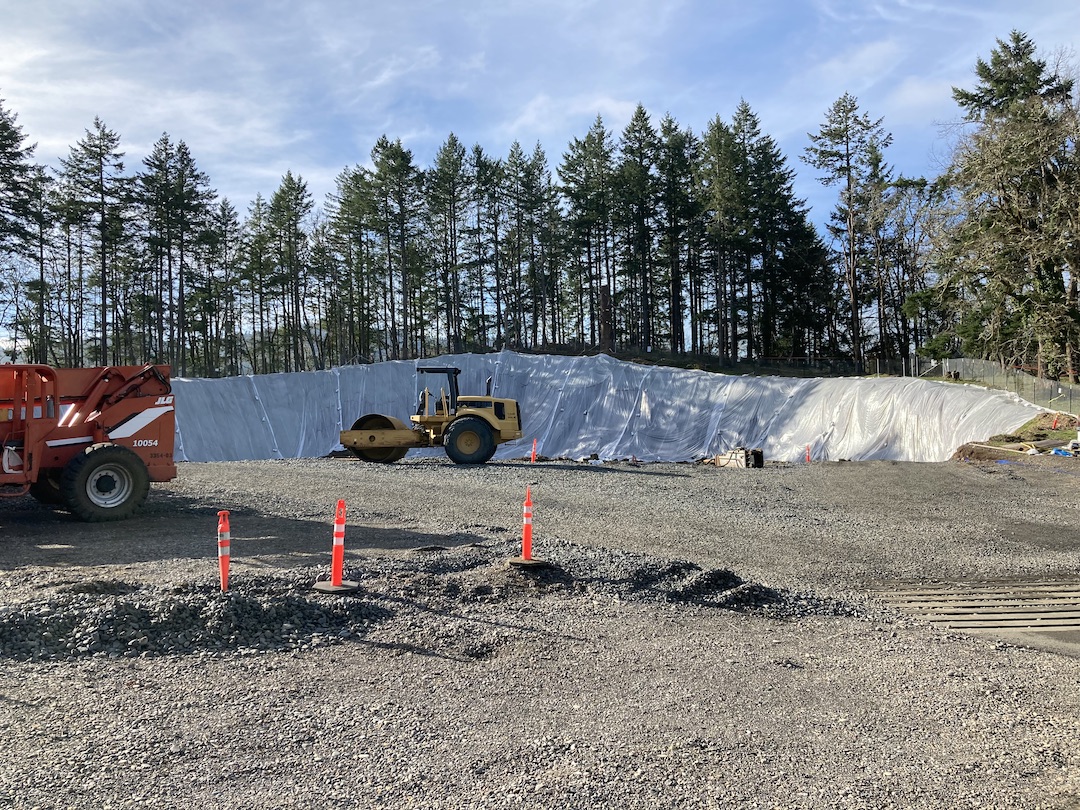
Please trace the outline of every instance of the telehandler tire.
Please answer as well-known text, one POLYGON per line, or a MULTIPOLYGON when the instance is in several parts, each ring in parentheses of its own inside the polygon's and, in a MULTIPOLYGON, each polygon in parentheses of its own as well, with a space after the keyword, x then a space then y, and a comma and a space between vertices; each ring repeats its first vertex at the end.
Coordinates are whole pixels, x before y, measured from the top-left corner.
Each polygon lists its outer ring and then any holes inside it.
POLYGON ((490 425, 479 417, 466 416, 452 422, 445 434, 444 445, 448 457, 457 464, 470 465, 486 463, 493 455, 495 450, 495 441, 490 425))
MULTIPOLYGON (((348 447, 350 451, 361 460, 373 463, 393 463, 405 458, 409 448, 403 447, 364 448, 348 447)), ((371 430, 406 429, 403 424, 386 416, 378 414, 372 414, 358 418, 352 425, 352 430, 371 430)))
POLYGON ((52 506, 64 504, 61 489, 61 480, 62 471, 49 469, 40 473, 38 480, 30 485, 29 494, 41 504, 52 506))
POLYGON ((136 453, 125 447, 113 444, 102 443, 89 446, 80 454, 73 457, 64 470, 60 482, 60 491, 65 506, 77 517, 88 522, 99 522, 125 519, 134 514, 146 499, 149 489, 149 474, 143 462, 136 453))

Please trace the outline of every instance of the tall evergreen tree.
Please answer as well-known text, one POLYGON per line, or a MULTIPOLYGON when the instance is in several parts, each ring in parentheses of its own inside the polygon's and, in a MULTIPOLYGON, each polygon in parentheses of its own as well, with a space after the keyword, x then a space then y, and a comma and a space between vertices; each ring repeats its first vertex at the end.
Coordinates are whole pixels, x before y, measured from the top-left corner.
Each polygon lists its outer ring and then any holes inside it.
POLYGON ((892 136, 882 128, 882 119, 872 120, 867 113, 861 111, 857 99, 846 92, 829 109, 818 133, 809 133, 811 144, 804 151, 804 161, 822 172, 820 179, 825 186, 840 185, 840 198, 833 215, 830 229, 842 245, 844 276, 848 291, 851 355, 858 371, 862 370, 863 356, 862 295, 860 272, 864 257, 865 211, 859 210, 858 199, 872 156, 890 146, 892 136))
POLYGON ((954 89, 954 97, 973 126, 957 145, 948 177, 954 191, 955 215, 946 239, 939 242, 944 264, 950 269, 944 281, 955 291, 946 298, 957 306, 968 336, 978 336, 979 345, 967 344, 1006 362, 1033 362, 1038 374, 1077 376, 1076 351, 1080 329, 1076 281, 1080 266, 1080 154, 1080 125, 1073 83, 1036 57, 1035 47, 1025 35, 1014 31, 1007 43, 999 40, 988 63, 980 59, 975 67, 978 82, 974 90, 954 89))
POLYGON ((584 138, 572 140, 557 171, 562 182, 561 191, 566 203, 568 249, 573 265, 570 274, 569 292, 576 303, 576 339, 579 344, 598 345, 611 352, 615 349, 612 304, 615 288, 613 247, 614 146, 611 135, 599 115, 584 138))
POLYGON ((626 340, 628 344, 646 350, 652 350, 657 313, 654 252, 657 206, 656 183, 656 165, 659 149, 659 138, 644 107, 639 104, 620 138, 615 201, 616 216, 623 235, 622 267, 625 278, 625 287, 617 302, 626 319, 626 340))
POLYGON ((718 116, 710 121, 703 139, 702 163, 698 170, 701 178, 706 221, 706 242, 711 272, 711 285, 699 284, 700 303, 695 306, 702 316, 696 323, 697 343, 700 351, 707 346, 706 332, 713 333, 716 350, 720 357, 730 361, 738 360, 738 317, 735 285, 737 258, 744 242, 746 211, 745 194, 739 180, 742 156, 731 127, 718 116), (707 287, 711 287, 711 306, 707 305, 707 287))
POLYGON ((189 253, 196 240, 204 240, 209 230, 210 209, 216 194, 209 186, 209 177, 199 169, 185 142, 181 140, 177 143, 174 199, 175 207, 175 228, 179 275, 178 279, 176 323, 178 339, 179 374, 187 374, 187 348, 192 337, 189 324, 188 301, 189 276, 196 276, 193 280, 195 287, 203 283, 194 272, 189 253))
POLYGON ((5 108, 4 100, 0 98, 0 254, 14 250, 20 239, 25 239, 29 233, 28 223, 31 208, 30 195, 32 179, 32 157, 36 145, 26 144, 26 137, 17 122, 17 115, 5 108))
POLYGON ((452 132, 436 154, 434 164, 429 174, 427 200, 429 208, 428 213, 432 235, 436 242, 436 270, 441 291, 438 297, 444 314, 446 345, 454 353, 462 352, 464 342, 462 308, 461 257, 468 203, 471 192, 466 167, 466 149, 452 132))
POLYGON ((667 296, 669 345, 672 354, 682 354, 686 351, 685 330, 684 282, 686 267, 690 258, 689 236, 694 222, 699 215, 700 202, 696 187, 694 168, 699 159, 697 140, 691 131, 681 129, 669 114, 661 121, 657 173, 661 248, 668 281, 667 296))
POLYGON ((464 305, 467 331, 482 348, 503 347, 505 330, 503 316, 504 287, 502 255, 503 223, 505 212, 505 166, 502 160, 488 156, 479 144, 473 146, 468 159, 468 170, 471 179, 470 222, 466 229, 467 242, 469 290, 464 305))
POLYGON ((339 363, 355 362, 359 359, 367 360, 385 356, 385 341, 378 336, 386 332, 380 329, 384 282, 375 253, 378 230, 375 218, 374 189, 370 173, 361 166, 341 172, 336 180, 336 191, 329 200, 328 209, 341 266, 336 283, 340 291, 337 301, 339 308, 332 314, 339 333, 339 363))
POLYGON ((28 354, 32 361, 41 364, 49 364, 50 346, 53 342, 54 335, 47 316, 51 285, 47 282, 46 269, 49 255, 53 249, 52 226, 54 212, 53 201, 53 182, 43 167, 37 166, 31 171, 28 188, 28 215, 29 232, 26 242, 27 251, 37 268, 37 278, 27 282, 28 290, 36 306, 36 315, 34 327, 31 331, 31 349, 28 354))
POLYGON ((953 88, 953 98, 964 111, 967 121, 980 121, 1001 116, 1008 117, 1014 104, 1029 104, 1038 100, 1054 106, 1069 102, 1074 86, 1073 80, 1049 69, 1045 60, 1037 58, 1035 45, 1026 34, 1013 29, 1007 42, 997 39, 997 46, 992 50, 989 63, 979 57, 974 68, 978 81, 974 89, 953 88))
POLYGON ((268 295, 269 286, 274 275, 273 239, 268 205, 259 193, 251 203, 244 225, 243 242, 243 262, 240 272, 240 295, 242 307, 246 296, 247 317, 251 333, 251 341, 246 346, 247 361, 253 374, 276 371, 273 347, 275 336, 272 325, 268 295))
POLYGON ((386 305, 389 316, 389 342, 392 359, 408 359, 418 355, 422 340, 422 321, 418 320, 422 310, 422 270, 417 242, 421 204, 422 178, 411 151, 404 148, 399 138, 393 142, 381 135, 372 151, 374 167, 373 184, 376 202, 376 214, 382 245, 385 274, 388 283, 386 305))
POLYGON ((308 251, 309 245, 305 221, 315 206, 304 180, 288 170, 270 201, 268 212, 268 221, 276 255, 276 280, 281 296, 281 316, 284 329, 283 340, 284 371, 307 369, 307 347, 311 338, 311 325, 305 303, 307 288, 308 251))
POLYGON ((91 213, 97 241, 98 285, 100 291, 97 358, 102 363, 110 363, 109 340, 110 311, 115 305, 110 286, 113 282, 109 272, 116 266, 120 246, 124 238, 124 221, 130 201, 131 178, 124 174, 123 152, 119 151, 120 136, 108 128, 100 118, 95 118, 93 125, 70 151, 68 157, 61 160, 63 173, 87 211, 91 213))

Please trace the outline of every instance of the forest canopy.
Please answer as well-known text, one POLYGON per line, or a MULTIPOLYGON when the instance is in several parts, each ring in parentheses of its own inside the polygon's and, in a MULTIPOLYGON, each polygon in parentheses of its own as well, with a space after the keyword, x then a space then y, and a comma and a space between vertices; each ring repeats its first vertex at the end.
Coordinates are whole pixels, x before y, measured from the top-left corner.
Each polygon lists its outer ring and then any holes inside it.
POLYGON ((496 156, 449 133, 428 167, 420 166, 402 140, 381 136, 361 164, 342 169, 328 198, 316 202, 302 177, 288 171, 268 197, 258 194, 243 215, 217 193, 184 141, 164 132, 146 156, 128 158, 118 134, 97 118, 54 169, 40 165, 15 113, 0 98, 0 331, 7 360, 68 366, 162 362, 189 377, 328 368, 343 364, 498 349, 638 353, 713 360, 723 365, 752 361, 887 367, 915 351, 937 358, 960 354, 1037 367, 1044 376, 1073 376, 1078 320, 1075 277, 1080 213, 1076 91, 1063 60, 1048 65, 1025 34, 1014 32, 975 65, 973 87, 953 89, 963 122, 950 167, 938 178, 906 178, 887 163, 888 127, 845 92, 826 112, 799 160, 837 195, 824 232, 818 233, 793 188, 795 170, 746 100, 696 134, 667 113, 658 120, 641 105, 617 134, 600 117, 552 159, 540 144, 496 156))

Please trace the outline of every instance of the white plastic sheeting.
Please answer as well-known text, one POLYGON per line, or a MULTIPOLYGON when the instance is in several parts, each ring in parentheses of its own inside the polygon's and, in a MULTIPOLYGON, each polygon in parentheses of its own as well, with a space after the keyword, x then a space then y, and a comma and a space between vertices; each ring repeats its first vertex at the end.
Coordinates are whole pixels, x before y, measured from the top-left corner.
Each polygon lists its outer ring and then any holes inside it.
MULTIPOLYGON (((459 367, 462 394, 484 393, 486 378, 493 378, 493 396, 517 399, 523 414, 523 439, 499 446, 495 458, 528 457, 535 438, 538 454, 551 458, 638 459, 644 461, 692 461, 740 447, 761 448, 767 461, 803 461, 808 446, 813 460, 853 460, 944 461, 962 444, 1014 430, 1041 410, 1010 394, 969 386, 907 378, 860 378, 816 379, 734 376, 625 363, 606 357, 533 356, 506 352, 342 367, 328 371, 251 376, 223 379, 176 379, 176 459, 182 461, 216 461, 323 456, 340 447, 338 433, 364 414, 383 413, 408 421, 423 384, 437 390, 442 378, 415 374, 416 365, 459 367)), ((441 450, 413 450, 410 454, 442 454, 441 450)))

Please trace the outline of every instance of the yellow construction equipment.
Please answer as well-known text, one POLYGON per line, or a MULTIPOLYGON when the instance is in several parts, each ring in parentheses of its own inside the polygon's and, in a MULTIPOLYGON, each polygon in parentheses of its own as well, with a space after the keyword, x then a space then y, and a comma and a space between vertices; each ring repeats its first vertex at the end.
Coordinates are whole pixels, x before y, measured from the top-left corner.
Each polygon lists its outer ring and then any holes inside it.
POLYGON ((380 463, 392 463, 404 458, 409 449, 443 446, 448 457, 457 464, 484 464, 491 458, 497 445, 522 437, 520 408, 515 400, 491 397, 491 381, 489 377, 486 396, 460 395, 458 384, 459 369, 451 367, 417 367, 417 373, 446 375, 447 384, 436 397, 426 386, 421 393, 416 413, 410 416, 410 426, 395 417, 382 414, 368 414, 357 419, 350 430, 341 430, 340 439, 342 445, 364 461, 380 463))

